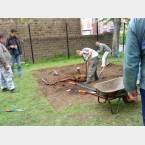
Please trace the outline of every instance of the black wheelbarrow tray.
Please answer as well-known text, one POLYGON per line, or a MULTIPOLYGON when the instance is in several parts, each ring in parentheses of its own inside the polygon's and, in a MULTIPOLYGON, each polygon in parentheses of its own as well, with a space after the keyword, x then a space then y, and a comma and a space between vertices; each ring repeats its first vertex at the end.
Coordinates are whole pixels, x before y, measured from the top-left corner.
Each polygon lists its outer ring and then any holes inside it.
POLYGON ((94 86, 96 90, 96 93, 98 98, 98 102, 100 103, 103 101, 100 102, 100 99, 104 99, 105 100, 104 102, 108 101, 109 105, 110 105, 110 109, 113 114, 118 113, 120 109, 120 103, 121 97, 125 103, 132 103, 130 102, 126 99, 127 97, 127 92, 124 87, 123 82, 123 77, 119 77, 114 79, 113 79, 99 83, 95 84, 94 86), (112 102, 110 101, 114 99, 118 99, 117 102, 117 107, 114 108, 111 103, 112 102))

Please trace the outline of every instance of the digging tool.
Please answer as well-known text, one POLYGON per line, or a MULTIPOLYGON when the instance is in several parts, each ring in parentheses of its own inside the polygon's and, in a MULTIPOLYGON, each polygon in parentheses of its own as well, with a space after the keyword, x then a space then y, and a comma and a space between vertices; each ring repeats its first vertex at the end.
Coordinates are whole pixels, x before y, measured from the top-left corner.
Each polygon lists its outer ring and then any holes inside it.
POLYGON ((54 71, 54 75, 58 76, 59 74, 55 71, 57 70, 52 70, 54 71))
POLYGON ((44 83, 45 82, 46 85, 49 85, 49 83, 45 80, 43 78, 41 79, 44 83))
POLYGON ((83 95, 89 94, 94 95, 96 96, 96 92, 88 92, 84 90, 79 90, 78 92, 83 95))
POLYGON ((95 92, 95 90, 86 86, 83 85, 78 83, 73 82, 69 82, 69 84, 74 85, 80 86, 81 87, 95 92))
POLYGON ((79 90, 78 92, 83 95, 90 94, 94 96, 98 96, 97 97, 105 99, 104 98, 103 96, 99 96, 95 93, 97 92, 92 91, 94 92, 88 92, 84 90, 79 90))
POLYGON ((105 68, 106 67, 103 67, 98 76, 100 79, 100 77, 102 73, 105 68))
POLYGON ((45 80, 41 78, 42 81, 46 83, 45 84, 50 86, 53 85, 54 85, 60 82, 64 82, 68 80, 72 80, 72 78, 68 78, 62 79, 52 83, 49 83, 45 80))
POLYGON ((24 109, 9 109, 5 110, 0 110, 0 112, 20 112, 26 110, 24 109))
POLYGON ((77 67, 77 74, 81 74, 80 69, 80 67, 77 67))
POLYGON ((85 61, 86 74, 86 78, 88 74, 88 61, 85 61))
POLYGON ((106 66, 107 66, 111 63, 108 63, 107 65, 103 67, 98 76, 100 79, 100 77, 106 66))

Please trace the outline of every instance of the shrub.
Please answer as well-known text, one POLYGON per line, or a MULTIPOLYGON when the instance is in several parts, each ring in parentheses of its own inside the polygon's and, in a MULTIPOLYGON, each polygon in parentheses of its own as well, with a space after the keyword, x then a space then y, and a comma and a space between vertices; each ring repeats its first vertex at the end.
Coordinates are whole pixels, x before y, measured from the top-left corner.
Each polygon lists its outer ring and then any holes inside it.
MULTIPOLYGON (((122 45, 123 43, 123 31, 120 31, 119 44, 122 45)), ((126 42, 126 33, 125 31, 124 40, 124 45, 126 42)))

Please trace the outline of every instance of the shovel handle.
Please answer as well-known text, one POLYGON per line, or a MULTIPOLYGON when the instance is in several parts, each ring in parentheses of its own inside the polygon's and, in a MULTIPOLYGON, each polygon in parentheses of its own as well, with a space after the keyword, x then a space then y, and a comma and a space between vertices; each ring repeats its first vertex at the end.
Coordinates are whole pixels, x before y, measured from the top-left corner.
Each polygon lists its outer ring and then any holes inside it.
POLYGON ((85 62, 86 75, 87 77, 88 73, 88 61, 85 62))
POLYGON ((103 67, 98 76, 99 78, 100 76, 105 68, 106 67, 103 67))
POLYGON ((44 83, 48 85, 48 82, 42 78, 41 80, 44 82, 46 82, 44 83))
POLYGON ((73 85, 77 85, 76 84, 75 82, 69 82, 69 84, 73 85))
POLYGON ((78 92, 83 95, 86 95, 88 93, 84 90, 79 90, 78 92))

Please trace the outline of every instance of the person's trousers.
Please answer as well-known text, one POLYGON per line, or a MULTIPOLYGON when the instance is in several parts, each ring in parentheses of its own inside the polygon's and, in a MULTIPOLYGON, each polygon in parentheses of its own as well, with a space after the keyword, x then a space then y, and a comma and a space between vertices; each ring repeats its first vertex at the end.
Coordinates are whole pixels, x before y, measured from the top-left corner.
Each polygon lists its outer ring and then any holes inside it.
POLYGON ((13 73, 11 69, 11 67, 7 72, 7 69, 6 71, 4 67, 0 67, 0 85, 1 89, 9 88, 7 89, 11 90, 15 88, 12 78, 13 78, 13 73))
POLYGON ((111 52, 106 52, 103 54, 102 61, 102 67, 106 66, 107 64, 107 60, 108 56, 110 53, 111 52))
POLYGON ((13 54, 15 55, 11 55, 11 68, 14 73, 14 69, 15 59, 17 64, 18 70, 18 75, 21 76, 22 74, 21 66, 20 55, 18 54, 13 54))
POLYGON ((93 58, 90 62, 89 66, 89 70, 87 78, 87 81, 91 81, 94 76, 96 80, 98 79, 97 70, 97 65, 99 61, 99 59, 100 58, 97 57, 93 58))
POLYGON ((145 90, 144 89, 140 89, 141 98, 142 106, 142 116, 144 125, 145 127, 145 90))

